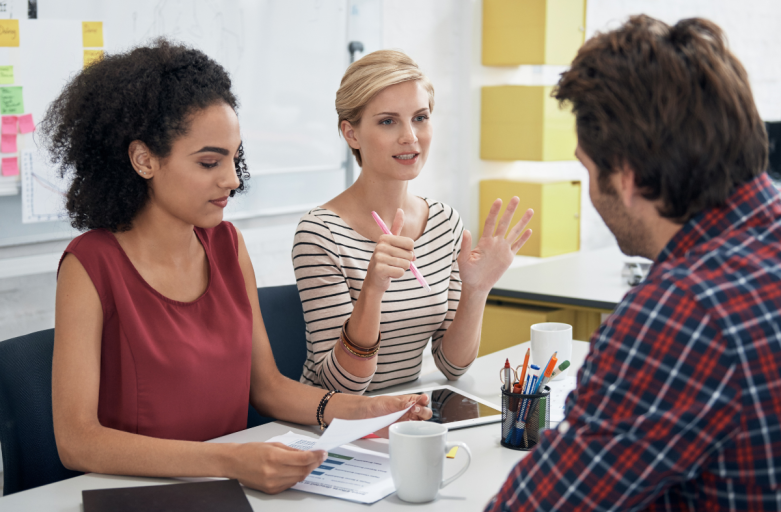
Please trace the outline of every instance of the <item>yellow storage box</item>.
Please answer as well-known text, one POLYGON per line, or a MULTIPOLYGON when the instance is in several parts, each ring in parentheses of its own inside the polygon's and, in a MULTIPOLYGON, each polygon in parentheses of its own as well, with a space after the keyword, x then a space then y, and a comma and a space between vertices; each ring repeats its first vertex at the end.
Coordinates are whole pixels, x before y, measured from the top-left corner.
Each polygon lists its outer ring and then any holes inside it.
POLYGON ((481 134, 480 157, 485 160, 516 160, 547 161, 576 160, 574 154, 577 144, 574 114, 567 108, 560 108, 557 100, 551 97, 552 86, 491 86, 482 88, 481 107, 481 134))
POLYGON ((487 66, 515 66, 527 64, 534 65, 569 65, 574 58, 585 37, 585 22, 586 0, 483 0, 483 18, 482 63, 487 66))
MULTIPOLYGON (((486 305, 482 324, 480 345, 478 356, 489 354, 530 340, 530 329, 533 324, 546 322, 560 322, 572 325, 575 319, 575 312, 571 310, 531 306, 520 306, 510 303, 499 303, 490 300, 486 305)), ((514 365, 520 364, 523 360, 511 360, 514 365)))
POLYGON ((527 256, 546 257, 578 251, 580 239, 580 215, 581 185, 580 181, 551 181, 483 180, 480 184, 480 222, 481 230, 493 202, 500 197, 504 202, 503 210, 514 195, 520 197, 520 205, 513 218, 511 226, 517 222, 528 208, 532 208, 535 213, 528 227, 533 230, 532 236, 521 249, 518 254, 527 256))

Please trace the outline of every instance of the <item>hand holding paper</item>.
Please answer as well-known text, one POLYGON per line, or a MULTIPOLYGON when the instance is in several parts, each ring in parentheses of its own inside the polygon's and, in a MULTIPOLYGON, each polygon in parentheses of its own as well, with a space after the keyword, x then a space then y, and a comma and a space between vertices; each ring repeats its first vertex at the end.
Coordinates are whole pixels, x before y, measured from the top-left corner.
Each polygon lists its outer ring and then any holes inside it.
POLYGON ((383 416, 360 420, 352 420, 334 419, 320 438, 310 450, 330 450, 354 441, 383 428, 393 423, 403 416, 414 404, 412 404, 405 409, 383 416))

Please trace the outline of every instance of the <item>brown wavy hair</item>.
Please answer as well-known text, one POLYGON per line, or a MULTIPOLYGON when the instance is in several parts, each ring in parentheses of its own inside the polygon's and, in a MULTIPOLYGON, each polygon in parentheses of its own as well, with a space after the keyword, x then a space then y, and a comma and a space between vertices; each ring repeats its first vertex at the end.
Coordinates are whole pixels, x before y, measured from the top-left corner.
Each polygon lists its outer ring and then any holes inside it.
POLYGON ((735 188, 765 171, 768 164, 768 140, 764 125, 755 106, 746 71, 738 60, 729 50, 722 30, 714 23, 700 18, 685 19, 672 26, 644 15, 632 17, 617 30, 597 34, 581 47, 570 69, 563 74, 552 95, 562 103, 571 103, 576 117, 579 146, 598 166, 600 190, 609 192, 607 177, 626 163, 634 170, 636 183, 648 200, 661 199, 660 215, 682 223, 707 208, 722 206, 735 188))

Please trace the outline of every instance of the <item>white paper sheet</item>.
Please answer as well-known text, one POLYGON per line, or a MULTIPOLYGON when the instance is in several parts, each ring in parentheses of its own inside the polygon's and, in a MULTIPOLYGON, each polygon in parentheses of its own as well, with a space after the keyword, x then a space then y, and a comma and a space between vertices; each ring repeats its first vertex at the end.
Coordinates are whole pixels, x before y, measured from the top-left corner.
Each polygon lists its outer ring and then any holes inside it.
POLYGON ((551 400, 550 407, 550 420, 553 422, 559 422, 564 420, 564 410, 566 399, 569 393, 576 388, 576 380, 575 376, 569 376, 557 381, 552 381, 547 384, 551 388, 550 399, 551 400))
POLYGON ((352 420, 334 419, 320 438, 310 450, 324 450, 328 451, 361 438, 369 434, 377 431, 395 422, 405 414, 412 406, 403 410, 383 416, 361 420, 352 420))
MULTIPOLYGON (((396 491, 390 473, 389 455, 352 446, 343 446, 338 448, 328 450, 328 457, 322 465, 313 471, 305 480, 294 485, 291 489, 367 504, 375 503, 396 491)), ((267 442, 278 442, 290 447, 302 450, 312 450, 317 440, 313 438, 289 432, 268 440, 267 442)))

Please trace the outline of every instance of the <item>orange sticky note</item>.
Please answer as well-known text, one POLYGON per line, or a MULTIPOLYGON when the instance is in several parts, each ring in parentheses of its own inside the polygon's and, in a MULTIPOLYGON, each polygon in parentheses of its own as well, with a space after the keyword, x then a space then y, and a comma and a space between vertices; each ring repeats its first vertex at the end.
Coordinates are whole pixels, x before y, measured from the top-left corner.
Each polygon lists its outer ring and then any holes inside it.
POLYGON ((7 135, 15 135, 17 132, 17 116, 2 116, 2 134, 7 135))
POLYGON ((84 50, 83 67, 85 68, 93 63, 102 59, 104 54, 104 50, 84 50))
POLYGON ((2 158, 2 176, 14 176, 19 175, 18 161, 18 157, 11 157, 7 158, 2 158))
POLYGON ((83 47, 103 47, 103 27, 102 22, 82 22, 83 38, 83 47))
POLYGON ((7 134, 2 134, 0 141, 0 153, 17 153, 17 135, 15 134, 11 135, 7 134))
MULTIPOLYGON (((33 132, 35 129, 35 127, 31 113, 28 113, 18 117, 19 125, 19 131, 24 134, 33 132)), ((5 133, 5 131, 2 132, 5 133)))
POLYGON ((2 19, 0 22, 0 47, 20 47, 19 43, 20 39, 19 34, 19 19, 2 19))

